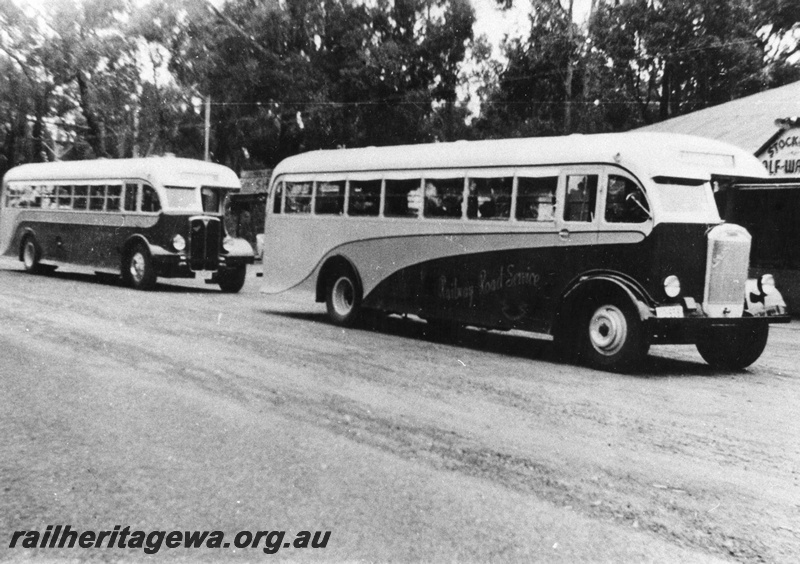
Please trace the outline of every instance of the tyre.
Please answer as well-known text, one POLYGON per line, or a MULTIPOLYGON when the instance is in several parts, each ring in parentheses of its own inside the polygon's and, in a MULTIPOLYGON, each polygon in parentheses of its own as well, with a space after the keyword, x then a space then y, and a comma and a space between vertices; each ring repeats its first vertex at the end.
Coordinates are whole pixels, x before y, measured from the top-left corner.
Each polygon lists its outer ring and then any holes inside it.
POLYGON ((751 365, 761 356, 767 344, 769 329, 769 325, 765 322, 749 328, 735 327, 728 327, 708 330, 696 343, 697 350, 705 361, 711 366, 718 369, 739 370, 751 365))
POLYGON ((227 293, 236 293, 241 290, 245 283, 247 271, 246 265, 241 265, 241 266, 220 271, 217 275, 217 281, 222 292, 227 293))
POLYGON ((603 300, 591 300, 585 305, 579 330, 578 350, 582 360, 592 367, 614 371, 635 369, 641 364, 647 353, 649 346, 641 319, 633 304, 626 298, 610 298, 603 300))
POLYGON ((140 243, 131 249, 127 256, 122 268, 122 276, 127 285, 139 290, 148 290, 154 288, 156 281, 156 276, 150 252, 144 244, 140 243))
POLYGON ((34 274, 39 273, 42 271, 40 262, 41 256, 40 248, 33 235, 29 235, 23 240, 21 251, 21 256, 24 268, 26 272, 34 274))
POLYGON ((333 323, 342 326, 351 326, 355 324, 360 313, 361 308, 362 292, 359 280, 351 269, 340 269, 328 278, 326 289, 326 304, 328 314, 333 323))

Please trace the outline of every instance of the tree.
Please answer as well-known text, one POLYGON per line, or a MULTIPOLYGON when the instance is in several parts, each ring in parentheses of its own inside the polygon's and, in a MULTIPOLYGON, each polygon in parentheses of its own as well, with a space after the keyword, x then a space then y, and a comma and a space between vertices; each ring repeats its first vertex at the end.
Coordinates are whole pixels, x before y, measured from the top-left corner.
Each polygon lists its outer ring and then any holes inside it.
POLYGON ((506 68, 500 73, 498 85, 488 96, 485 105, 486 111, 477 125, 489 136, 509 134, 513 136, 546 135, 572 132, 574 128, 572 105, 574 99, 584 86, 580 83, 583 62, 580 57, 586 40, 572 19, 571 10, 562 6, 558 0, 532 0, 531 29, 528 37, 508 40, 503 47, 508 61, 506 68))

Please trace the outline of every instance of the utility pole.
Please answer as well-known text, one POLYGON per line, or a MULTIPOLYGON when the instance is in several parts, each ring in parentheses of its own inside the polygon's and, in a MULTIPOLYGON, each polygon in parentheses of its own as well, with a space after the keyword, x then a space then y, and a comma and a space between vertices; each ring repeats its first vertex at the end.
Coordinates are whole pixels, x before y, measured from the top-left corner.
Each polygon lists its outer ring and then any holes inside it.
POLYGON ((210 161, 210 113, 211 99, 210 95, 206 97, 205 106, 205 116, 204 139, 204 145, 205 149, 204 158, 205 161, 210 161))
POLYGON ((573 0, 569 0, 569 5, 567 17, 568 23, 568 41, 567 64, 565 82, 565 101, 564 124, 564 134, 571 134, 572 124, 572 85, 574 68, 573 63, 573 49, 574 45, 573 22, 573 0))

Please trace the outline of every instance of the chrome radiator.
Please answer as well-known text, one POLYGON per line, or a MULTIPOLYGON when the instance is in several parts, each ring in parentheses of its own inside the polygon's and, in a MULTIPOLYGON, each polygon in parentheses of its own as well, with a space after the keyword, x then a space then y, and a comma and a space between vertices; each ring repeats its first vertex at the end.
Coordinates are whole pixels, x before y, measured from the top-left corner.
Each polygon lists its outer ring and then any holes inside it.
POLYGON ((708 233, 708 244, 703 302, 703 309, 709 317, 741 317, 744 309, 745 285, 748 276, 751 235, 741 226, 730 224, 723 224, 715 227, 708 233))

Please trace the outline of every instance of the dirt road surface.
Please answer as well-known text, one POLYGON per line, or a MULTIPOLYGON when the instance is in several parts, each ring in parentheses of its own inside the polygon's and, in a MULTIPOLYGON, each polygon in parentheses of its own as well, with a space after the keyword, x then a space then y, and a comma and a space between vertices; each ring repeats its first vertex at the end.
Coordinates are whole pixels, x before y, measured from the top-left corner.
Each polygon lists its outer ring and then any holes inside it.
POLYGON ((306 294, 263 295, 254 268, 242 293, 229 296, 199 281, 163 281, 154 292, 135 292, 108 278, 60 270, 48 276, 26 275, 17 261, 0 258, 0 561, 216 561, 315 560, 320 561, 797 562, 800 548, 800 323, 773 327, 765 355, 749 370, 728 374, 709 369, 692 347, 655 347, 642 374, 609 374, 555 361, 551 344, 522 335, 466 330, 450 341, 430 338, 422 321, 390 317, 371 327, 344 330, 327 323, 323 308, 306 294), (228 542, 240 531, 332 531, 325 548, 282 548, 272 556, 257 548, 162 548, 154 556, 128 548, 8 548, 14 531, 41 531, 58 524, 77 530, 220 530, 228 542))

